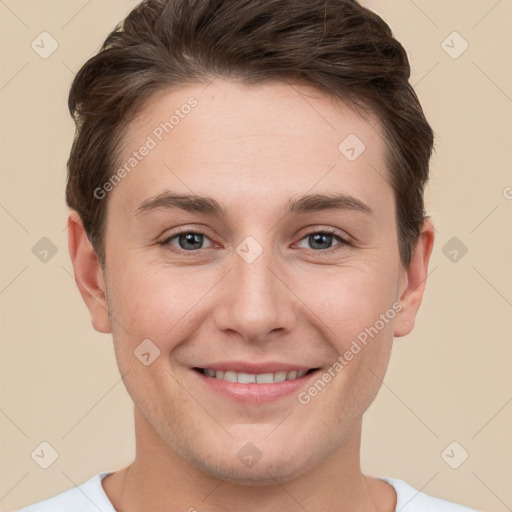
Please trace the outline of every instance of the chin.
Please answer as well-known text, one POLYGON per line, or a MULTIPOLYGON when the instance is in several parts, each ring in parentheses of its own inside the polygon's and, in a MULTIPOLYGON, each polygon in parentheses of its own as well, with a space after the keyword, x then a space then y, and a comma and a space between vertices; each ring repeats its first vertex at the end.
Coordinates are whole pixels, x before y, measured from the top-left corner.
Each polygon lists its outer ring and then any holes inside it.
POLYGON ((201 472, 220 480, 227 481, 240 485, 259 487, 275 485, 277 481, 284 482, 294 479, 307 471, 305 467, 300 468, 295 458, 293 467, 288 461, 279 460, 276 456, 276 460, 263 462, 262 459, 252 467, 245 467, 240 463, 233 464, 233 460, 218 460, 213 463, 202 459, 190 460, 201 472))
POLYGON ((230 445, 216 446, 203 449, 197 445, 181 446, 181 455, 192 465, 201 472, 214 478, 240 485, 261 487, 270 485, 275 486, 277 482, 285 482, 295 479, 311 470, 324 459, 328 457, 330 450, 326 446, 324 451, 318 445, 316 450, 307 443, 302 443, 299 447, 288 444, 284 450, 284 443, 260 443, 261 451, 253 444, 249 442, 241 442, 230 445), (313 453, 307 453, 307 448, 312 449, 313 453))

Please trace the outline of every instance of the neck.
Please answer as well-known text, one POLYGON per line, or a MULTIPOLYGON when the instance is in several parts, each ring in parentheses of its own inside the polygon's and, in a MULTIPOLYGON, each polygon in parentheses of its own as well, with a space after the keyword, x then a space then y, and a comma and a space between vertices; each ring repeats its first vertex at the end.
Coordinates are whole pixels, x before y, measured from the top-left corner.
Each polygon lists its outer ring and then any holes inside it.
POLYGON ((136 457, 131 465, 103 479, 103 488, 117 512, 133 512, 143 510, 150 512, 165 512, 179 510, 194 512, 216 512, 226 510, 243 510, 247 512, 259 512, 263 510, 270 512, 297 512, 306 510, 310 512, 331 511, 391 512, 395 510, 396 496, 393 489, 386 483, 363 475, 360 468, 361 421, 354 427, 340 447, 311 470, 285 481, 272 480, 262 485, 242 485, 206 474, 164 444, 139 412, 135 408, 136 457))

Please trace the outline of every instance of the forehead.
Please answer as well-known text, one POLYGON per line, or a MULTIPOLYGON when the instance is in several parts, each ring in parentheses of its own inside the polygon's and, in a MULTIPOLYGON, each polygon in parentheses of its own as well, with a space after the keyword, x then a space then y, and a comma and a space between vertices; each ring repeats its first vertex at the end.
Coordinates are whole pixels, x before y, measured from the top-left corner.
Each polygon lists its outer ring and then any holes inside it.
POLYGON ((254 85, 243 85, 216 78, 211 84, 182 86, 178 89, 161 91, 151 99, 130 125, 125 137, 119 165, 130 170, 111 194, 122 199, 120 206, 131 216, 143 200, 166 189, 203 195, 217 195, 234 201, 244 196, 261 202, 261 198, 285 198, 299 193, 341 190, 367 201, 373 193, 391 193, 387 178, 384 143, 379 122, 372 115, 363 117, 343 102, 329 97, 313 87, 282 82, 270 82, 254 85), (144 145, 152 149, 141 151, 144 145))

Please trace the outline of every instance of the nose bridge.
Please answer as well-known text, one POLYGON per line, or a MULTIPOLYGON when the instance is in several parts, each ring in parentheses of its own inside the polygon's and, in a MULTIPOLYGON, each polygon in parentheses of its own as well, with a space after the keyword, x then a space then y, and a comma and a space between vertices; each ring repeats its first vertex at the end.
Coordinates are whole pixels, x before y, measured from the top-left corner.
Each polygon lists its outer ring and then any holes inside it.
MULTIPOLYGON (((233 256, 233 268, 229 275, 222 300, 223 306, 219 308, 217 318, 218 328, 237 331, 246 339, 250 341, 264 340, 272 331, 279 329, 286 331, 291 330, 296 320, 293 296, 282 281, 278 278, 280 265, 276 258, 270 245, 265 248, 252 237, 247 237, 238 246, 233 256)), ((266 237, 269 245, 271 237, 266 237)))

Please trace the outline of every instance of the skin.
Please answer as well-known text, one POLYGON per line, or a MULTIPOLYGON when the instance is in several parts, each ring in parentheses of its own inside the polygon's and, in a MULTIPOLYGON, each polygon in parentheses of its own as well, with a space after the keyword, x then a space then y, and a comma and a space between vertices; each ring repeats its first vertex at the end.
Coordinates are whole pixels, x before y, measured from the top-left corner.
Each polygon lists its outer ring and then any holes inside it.
POLYGON ((102 480, 106 494, 119 512, 179 510, 218 511, 395 511, 396 493, 390 485, 360 471, 361 418, 379 390, 388 364, 393 339, 411 332, 423 295, 435 232, 431 220, 425 220, 408 269, 400 266, 393 192, 386 180, 385 147, 378 119, 360 116, 347 105, 305 85, 272 82, 249 87, 217 78, 210 86, 192 85, 159 93, 134 120, 127 133, 122 161, 126 160, 171 113, 193 95, 199 103, 108 195, 105 272, 100 266, 76 212, 71 212, 68 223, 69 248, 78 286, 98 332, 112 333, 118 366, 135 405, 136 457, 132 464, 102 480), (308 405, 299 403, 296 392, 268 404, 241 404, 210 390, 191 368, 225 360, 258 362, 277 361, 327 369, 349 348, 352 341, 398 301, 403 307, 308 405), (225 218, 163 207, 140 216, 134 213, 143 201, 164 191, 211 196, 229 211, 225 218), (349 193, 373 209, 373 215, 349 210, 333 210, 283 215, 288 200, 310 193, 349 193), (264 252, 250 264, 240 257, 235 249, 248 235, 257 240, 264 252), (367 147, 352 163, 337 148, 349 134, 355 134, 367 147), (160 355, 147 367, 132 353, 145 338, 159 347, 160 355), (188 228, 205 234, 192 251, 176 237, 167 246, 157 244, 188 228), (346 246, 333 236, 319 248, 306 236, 330 228, 352 241, 346 246), (263 455, 251 468, 242 464, 236 453, 250 441, 263 455))

